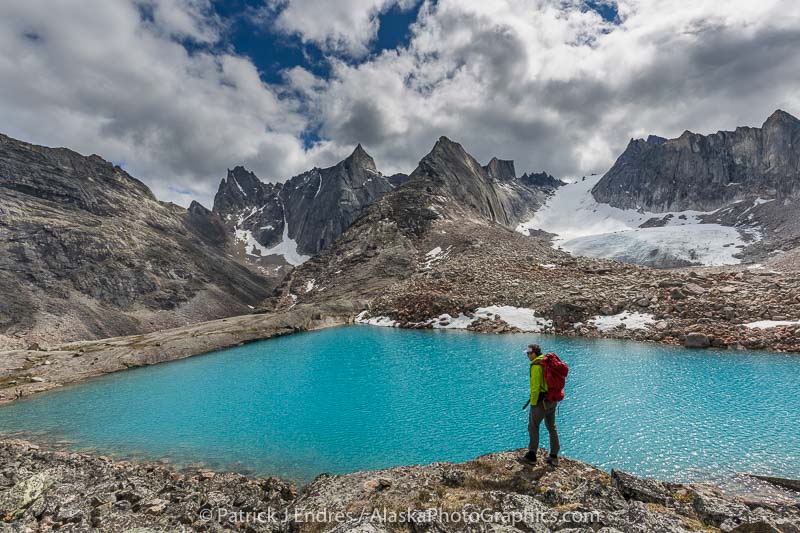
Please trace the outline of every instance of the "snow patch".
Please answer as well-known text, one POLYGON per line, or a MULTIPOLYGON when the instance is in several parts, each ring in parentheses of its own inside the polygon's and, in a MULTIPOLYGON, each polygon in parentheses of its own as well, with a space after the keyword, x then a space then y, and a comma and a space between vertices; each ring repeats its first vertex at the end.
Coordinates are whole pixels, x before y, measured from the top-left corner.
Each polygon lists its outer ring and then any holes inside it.
POLYGON ((314 198, 316 198, 320 192, 322 187, 322 176, 320 172, 318 170, 316 173, 318 177, 319 181, 318 188, 314 196, 314 198))
POLYGON ((435 329, 465 329, 476 319, 467 316, 462 313, 455 317, 453 317, 448 314, 441 315, 432 321, 432 327, 435 329))
POLYGON ((744 324, 742 324, 746 327, 750 329, 769 329, 782 326, 791 326, 800 325, 800 321, 781 321, 767 320, 763 320, 744 324))
POLYGON ((263 257, 267 255, 267 248, 262 245, 254 238, 252 232, 249 230, 235 229, 235 238, 236 240, 244 243, 245 247, 245 254, 256 257, 263 257))
POLYGON ((368 311, 363 311, 356 317, 355 322, 359 324, 376 326, 387 327, 396 327, 399 325, 397 321, 395 321, 388 317, 382 316, 374 317, 370 318, 366 318, 368 311))
POLYGON ((546 327, 552 326, 552 321, 535 316, 535 311, 531 309, 508 306, 491 306, 484 308, 478 308, 475 314, 478 317, 488 317, 491 315, 497 315, 512 327, 516 327, 525 332, 539 332, 546 327))
MULTIPOLYGON (((495 305, 477 309, 471 318, 461 313, 456 317, 447 314, 425 321, 422 325, 429 325, 435 329, 466 329, 474 322, 479 319, 491 319, 499 318, 511 326, 519 329, 524 332, 541 332, 547 327, 552 327, 552 321, 536 316, 534 310, 509 306, 499 306, 495 305)), ((382 316, 367 318, 368 311, 363 311, 356 317, 355 323, 391 327, 398 327, 399 323, 391 318, 382 316)))
POLYGON ((509 306, 495 306, 477 308, 472 318, 462 314, 456 317, 445 314, 429 322, 436 329, 465 329, 478 319, 490 319, 499 318, 504 321, 510 326, 515 327, 524 332, 542 332, 544 328, 552 326, 552 321, 536 316, 534 310, 509 306))
POLYGON ((625 311, 619 314, 608 316, 598 316, 594 319, 588 321, 600 331, 607 332, 623 325, 628 329, 636 330, 641 329, 645 329, 650 325, 656 321, 652 314, 634 312, 632 313, 625 311))
POLYGON ((445 250, 438 246, 437 246, 425 254, 426 261, 423 265, 423 269, 428 269, 432 268, 434 262, 440 261, 448 256, 452 247, 450 246, 445 250))
POLYGON ((281 255, 290 265, 297 266, 307 261, 311 257, 300 254, 297 250, 297 242, 288 236, 288 225, 284 219, 284 227, 282 239, 278 244, 271 248, 267 248, 257 241, 250 230, 239 229, 235 229, 235 240, 245 243, 245 254, 255 257, 266 257, 272 255, 281 255))
POLYGON ((242 195, 246 197, 247 195, 239 183, 235 176, 232 176, 232 179, 235 184, 242 195))
POLYGON ((306 256, 299 253, 297 249, 298 246, 296 241, 288 237, 288 223, 284 220, 284 228, 281 242, 272 248, 267 250, 267 255, 282 255, 287 262, 293 266, 297 266, 302 264, 310 258, 310 256, 306 256))
POLYGON ((313 280, 308 281, 305 288, 305 292, 308 293, 312 291, 315 287, 315 279, 311 279, 313 280))

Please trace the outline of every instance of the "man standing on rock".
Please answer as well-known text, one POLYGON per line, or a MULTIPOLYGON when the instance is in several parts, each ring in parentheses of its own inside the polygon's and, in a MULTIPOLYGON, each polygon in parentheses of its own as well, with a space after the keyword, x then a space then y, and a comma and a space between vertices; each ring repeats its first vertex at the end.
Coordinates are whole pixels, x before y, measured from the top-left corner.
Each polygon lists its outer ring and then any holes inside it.
MULTIPOLYGON (((545 462, 552 466, 557 466, 560 446, 556 423, 556 409, 559 401, 547 401, 548 386, 544 373, 545 358, 538 344, 529 344, 527 351, 527 355, 530 362, 530 398, 526 406, 530 405, 528 429, 530 438, 529 443, 529 451, 522 457, 525 462, 536 465, 537 459, 537 452, 539 445, 539 429, 543 419, 549 434, 550 444, 550 453, 545 462)), ((547 357, 554 357, 558 357, 549 353, 547 357)))

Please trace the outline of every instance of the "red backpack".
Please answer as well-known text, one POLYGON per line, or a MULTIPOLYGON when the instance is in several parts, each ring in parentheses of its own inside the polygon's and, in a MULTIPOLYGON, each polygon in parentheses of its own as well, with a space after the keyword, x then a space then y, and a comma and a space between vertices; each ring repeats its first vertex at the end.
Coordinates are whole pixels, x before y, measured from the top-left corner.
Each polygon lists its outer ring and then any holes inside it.
POLYGON ((542 366, 545 381, 548 387, 546 394, 546 400, 558 402, 564 399, 564 391, 565 383, 569 370, 568 365, 560 360, 558 356, 554 353, 549 353, 544 356, 542 361, 538 363, 542 366))

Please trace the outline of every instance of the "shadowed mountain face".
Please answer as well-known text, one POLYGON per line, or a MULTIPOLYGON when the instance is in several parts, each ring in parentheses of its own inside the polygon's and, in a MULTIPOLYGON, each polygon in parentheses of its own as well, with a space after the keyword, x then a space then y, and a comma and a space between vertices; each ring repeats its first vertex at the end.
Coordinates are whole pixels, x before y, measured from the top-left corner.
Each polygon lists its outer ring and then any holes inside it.
MULTIPOLYGON (((297 265, 318 252, 342 233, 368 204, 394 188, 390 180, 377 171, 374 161, 359 144, 348 158, 329 168, 315 168, 292 178, 281 184, 262 183, 254 174, 241 167, 235 167, 221 183, 214 202, 214 212, 221 216, 232 234, 243 245, 248 259, 255 260, 269 256, 280 264, 284 260, 290 264, 297 265)), ((398 177, 395 182, 403 181, 398 177)))
POLYGON ((256 305, 271 288, 264 279, 224 255, 227 238, 220 221, 196 202, 188 209, 157 201, 146 186, 116 166, 95 155, 86 157, 67 149, 36 146, 0 135, 0 293, 9 296, 0 300, 0 340, 30 331, 58 341, 136 333, 190 322, 249 312, 247 305, 256 305))
POLYGON ((315 169, 292 178, 285 184, 280 193, 281 201, 285 208, 286 218, 289 225, 289 236, 297 240, 299 252, 309 255, 314 255, 344 232, 361 212, 363 208, 393 188, 388 179, 378 172, 374 161, 359 144, 349 157, 335 166, 323 169, 315 169))
POLYGON ((625 151, 591 192, 597 201, 625 209, 643 209, 654 212, 692 210, 711 211, 740 200, 758 198, 785 200, 797 199, 800 194, 800 120, 780 110, 772 114, 761 128, 740 127, 733 131, 723 131, 706 136, 686 131, 680 138, 668 140, 651 135, 647 140, 632 140, 625 151))

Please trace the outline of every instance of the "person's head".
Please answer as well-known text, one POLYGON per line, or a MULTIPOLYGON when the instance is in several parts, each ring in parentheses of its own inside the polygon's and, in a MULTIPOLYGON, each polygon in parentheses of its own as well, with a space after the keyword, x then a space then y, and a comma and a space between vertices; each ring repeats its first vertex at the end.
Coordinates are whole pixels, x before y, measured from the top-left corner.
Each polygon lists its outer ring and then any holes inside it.
POLYGON ((529 344, 527 349, 527 353, 529 360, 533 361, 537 357, 542 355, 541 347, 537 344, 529 344))

